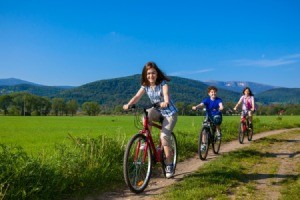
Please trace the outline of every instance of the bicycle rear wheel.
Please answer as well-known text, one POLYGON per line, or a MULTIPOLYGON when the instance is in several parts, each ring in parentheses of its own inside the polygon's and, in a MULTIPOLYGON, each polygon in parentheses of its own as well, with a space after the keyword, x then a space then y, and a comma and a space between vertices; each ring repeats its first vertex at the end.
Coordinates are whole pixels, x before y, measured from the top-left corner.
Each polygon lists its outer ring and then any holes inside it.
POLYGON ((251 141, 253 136, 253 124, 252 127, 248 129, 248 141, 251 141))
POLYGON ((221 139, 223 138, 218 138, 216 134, 216 133, 215 131, 212 135, 212 147, 214 154, 218 154, 220 149, 221 143, 221 139))
POLYGON ((243 144, 244 140, 244 136, 245 134, 244 129, 245 131, 245 125, 246 127, 245 123, 241 122, 240 121, 239 127, 238 131, 239 129, 239 136, 238 137, 240 144, 243 144))
MULTIPOLYGON (((175 172, 177 161, 178 152, 177 147, 177 140, 175 134, 172 132, 168 142, 169 142, 169 147, 171 152, 172 158, 172 163, 174 172, 175 174, 175 172)), ((166 166, 166 156, 163 148, 162 147, 161 156, 161 163, 164 176, 166 177, 166 170, 165 172, 166 166)))
POLYGON ((198 153, 199 157, 201 160, 205 160, 207 156, 209 147, 209 140, 208 138, 209 134, 207 129, 203 128, 202 128, 199 134, 198 143, 198 153), (204 147, 205 145, 205 149, 204 147))
POLYGON ((152 159, 150 146, 148 145, 147 140, 145 136, 141 134, 135 134, 131 139, 128 144, 124 155, 123 166, 123 173, 125 181, 130 190, 135 193, 139 193, 143 191, 147 186, 150 180, 151 175, 152 171, 152 159))

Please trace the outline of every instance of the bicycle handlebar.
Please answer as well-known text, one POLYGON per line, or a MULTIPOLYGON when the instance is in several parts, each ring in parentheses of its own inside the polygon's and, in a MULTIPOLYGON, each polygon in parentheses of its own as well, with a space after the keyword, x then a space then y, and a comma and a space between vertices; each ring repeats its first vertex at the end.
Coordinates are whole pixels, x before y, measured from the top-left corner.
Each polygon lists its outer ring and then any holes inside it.
POLYGON ((128 106, 128 110, 133 110, 139 108, 141 108, 145 110, 152 108, 160 108, 160 102, 159 102, 157 103, 156 103, 144 106, 140 106, 140 107, 135 104, 128 106))

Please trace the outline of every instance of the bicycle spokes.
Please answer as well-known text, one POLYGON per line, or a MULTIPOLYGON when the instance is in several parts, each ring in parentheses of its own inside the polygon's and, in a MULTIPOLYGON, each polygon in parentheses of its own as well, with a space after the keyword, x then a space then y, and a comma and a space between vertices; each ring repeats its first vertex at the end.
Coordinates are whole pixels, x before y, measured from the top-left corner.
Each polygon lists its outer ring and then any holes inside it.
POLYGON ((209 147, 209 132, 204 128, 202 128, 199 134, 198 143, 198 153, 199 157, 201 160, 205 160, 207 156, 209 147))
POLYGON ((220 149, 221 143, 221 137, 218 137, 215 131, 213 134, 212 148, 214 153, 217 154, 218 154, 220 149))
POLYGON ((147 142, 145 136, 141 135, 142 134, 137 134, 132 138, 127 147, 124 157, 124 176, 126 184, 129 186, 130 190, 136 193, 142 192, 146 187, 148 184, 150 178, 151 172, 151 168, 152 164, 151 159, 151 152, 147 142))

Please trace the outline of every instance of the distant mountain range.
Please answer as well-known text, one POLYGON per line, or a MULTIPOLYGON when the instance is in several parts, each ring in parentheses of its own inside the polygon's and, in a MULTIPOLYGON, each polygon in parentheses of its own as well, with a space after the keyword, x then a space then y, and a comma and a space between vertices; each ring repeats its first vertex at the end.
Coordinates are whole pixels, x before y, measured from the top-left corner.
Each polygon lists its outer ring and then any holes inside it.
POLYGON ((36 85, 40 85, 38 84, 27 81, 22 80, 20 79, 12 78, 8 78, 6 79, 0 79, 0 86, 13 86, 23 84, 36 85))
MULTIPOLYGON (((112 106, 124 104, 136 93, 140 86, 140 75, 133 75, 131 76, 105 80, 101 80, 75 87, 67 86, 45 86, 18 79, 0 79, 0 95, 7 94, 14 92, 28 92, 35 95, 48 97, 50 98, 59 97, 67 100, 74 99, 81 103, 88 101, 94 101, 98 102, 102 105, 112 106)), ((236 102, 241 95, 241 91, 245 86, 249 86, 254 93, 257 101, 265 104, 274 103, 300 103, 300 88, 280 88, 273 86, 250 82, 235 81, 225 82, 216 81, 204 82, 179 77, 171 76, 170 88, 172 97, 178 102, 182 102, 190 104, 200 103, 201 99, 207 95, 207 90, 208 85, 214 85, 218 87, 218 95, 222 98, 224 102, 236 102)), ((146 101, 149 98, 144 97, 146 101)))
POLYGON ((208 85, 213 85, 219 88, 221 88, 237 92, 242 92, 243 88, 247 87, 251 88, 251 89, 254 94, 258 94, 265 91, 272 89, 279 88, 279 87, 263 84, 251 82, 245 81, 225 81, 227 82, 219 81, 205 81, 204 83, 208 85))
MULTIPOLYGON (((6 79, 0 79, 0 86, 14 86, 23 84, 24 85, 29 85, 42 86, 46 86, 44 85, 43 85, 27 81, 15 78, 8 78, 6 79)), ((47 86, 50 87, 64 88, 67 89, 75 87, 73 86, 47 86)))

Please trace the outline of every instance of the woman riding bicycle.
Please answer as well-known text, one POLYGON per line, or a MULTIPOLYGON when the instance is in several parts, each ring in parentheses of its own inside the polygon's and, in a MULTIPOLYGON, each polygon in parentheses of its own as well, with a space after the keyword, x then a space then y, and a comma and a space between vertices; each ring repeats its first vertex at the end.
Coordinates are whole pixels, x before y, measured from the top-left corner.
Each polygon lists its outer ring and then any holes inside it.
POLYGON ((146 111, 148 111, 149 121, 155 121, 159 122, 162 116, 163 119, 162 124, 162 128, 160 136, 166 157, 167 162, 166 171, 166 177, 171 178, 174 174, 172 162, 172 156, 168 146, 169 146, 168 139, 170 136, 177 121, 177 109, 169 94, 169 89, 167 83, 170 79, 160 70, 154 62, 147 62, 144 67, 142 72, 141 83, 141 87, 133 98, 126 104, 123 107, 124 111, 128 109, 130 105, 136 104, 141 98, 145 92, 146 92, 152 104, 160 103, 160 108, 151 108, 146 111))
POLYGON ((234 110, 237 110, 237 108, 241 103, 242 105, 242 116, 244 116, 248 115, 249 117, 249 127, 252 128, 253 128, 252 123, 252 117, 255 110, 255 104, 254 95, 252 93, 251 89, 249 87, 245 87, 242 92, 243 96, 242 95, 234 108, 234 110))
POLYGON ((213 120, 213 122, 216 126, 217 136, 220 140, 221 138, 221 133, 220 126, 222 122, 222 114, 220 111, 224 110, 223 109, 222 99, 218 97, 217 96, 217 88, 213 86, 209 86, 207 90, 209 97, 204 98, 201 103, 197 105, 192 107, 193 110, 197 110, 196 109, 204 106, 206 107, 206 111, 207 117, 211 120, 213 120))

